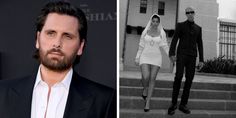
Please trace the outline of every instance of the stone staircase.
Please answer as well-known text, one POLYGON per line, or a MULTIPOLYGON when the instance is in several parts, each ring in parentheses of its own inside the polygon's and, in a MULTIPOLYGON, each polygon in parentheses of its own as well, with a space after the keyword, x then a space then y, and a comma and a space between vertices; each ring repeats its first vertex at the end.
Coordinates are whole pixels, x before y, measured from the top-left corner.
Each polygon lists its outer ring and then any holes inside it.
MULTIPOLYGON (((188 104, 188 106, 191 110, 191 114, 187 115, 181 112, 177 108, 175 115, 171 116, 167 115, 167 110, 171 102, 172 87, 173 81, 160 79, 156 79, 156 84, 151 101, 150 112, 144 112, 143 109, 144 105, 144 101, 141 97, 142 89, 141 85, 140 78, 131 78, 121 77, 120 80, 120 118, 236 118, 236 84, 228 83, 215 83, 214 81, 210 82, 195 82, 193 83, 188 104)), ((182 89, 179 94, 182 95, 182 89)), ((182 85, 183 87, 183 82, 182 85)))

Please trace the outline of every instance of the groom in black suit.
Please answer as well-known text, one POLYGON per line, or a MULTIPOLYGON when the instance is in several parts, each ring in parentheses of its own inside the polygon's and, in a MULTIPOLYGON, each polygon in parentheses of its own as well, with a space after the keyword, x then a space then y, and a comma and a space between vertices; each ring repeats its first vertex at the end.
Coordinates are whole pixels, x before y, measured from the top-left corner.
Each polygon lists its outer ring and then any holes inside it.
POLYGON ((168 114, 172 116, 175 112, 175 109, 177 109, 177 102, 183 76, 183 75, 185 71, 185 76, 186 80, 184 86, 183 93, 181 99, 180 105, 179 106, 179 110, 187 114, 190 114, 190 110, 187 106, 190 90, 194 76, 196 63, 197 51, 199 52, 199 63, 200 69, 203 65, 203 61, 204 61, 203 57, 203 53, 202 32, 202 28, 196 24, 195 25, 194 18, 195 12, 193 8, 192 7, 188 7, 185 9, 185 13, 187 17, 187 21, 183 22, 177 24, 176 30, 171 43, 169 53, 170 59, 174 64, 176 60, 176 71, 173 86, 172 99, 172 103, 168 110, 168 114), (177 54, 175 54, 176 50, 176 46, 178 41, 179 41, 177 48, 177 54))
POLYGON ((45 5, 42 10, 36 21, 36 47, 37 49, 35 57, 39 59, 40 65, 37 72, 35 72, 32 76, 24 77, 20 79, 8 80, 4 80, 0 82, 0 117, 3 118, 116 118, 116 94, 115 90, 91 81, 78 75, 73 69, 73 65, 78 62, 79 58, 82 54, 87 36, 87 23, 85 15, 81 10, 73 6, 67 2, 62 2, 51 2, 45 5))

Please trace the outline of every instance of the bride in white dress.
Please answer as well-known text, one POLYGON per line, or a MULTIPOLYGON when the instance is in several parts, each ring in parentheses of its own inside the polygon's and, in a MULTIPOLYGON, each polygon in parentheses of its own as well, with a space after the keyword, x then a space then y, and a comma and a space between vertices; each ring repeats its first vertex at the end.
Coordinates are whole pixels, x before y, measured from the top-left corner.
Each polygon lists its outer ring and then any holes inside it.
POLYGON ((139 65, 141 69, 142 79, 143 91, 142 96, 145 101, 145 104, 144 111, 148 113, 150 105, 150 100, 152 95, 155 84, 155 80, 162 64, 162 57, 160 49, 160 47, 162 47, 168 56, 169 48, 166 38, 166 34, 161 24, 160 20, 160 16, 157 14, 153 14, 150 19, 147 25, 142 33, 139 44, 139 46, 135 60, 136 65, 139 65))

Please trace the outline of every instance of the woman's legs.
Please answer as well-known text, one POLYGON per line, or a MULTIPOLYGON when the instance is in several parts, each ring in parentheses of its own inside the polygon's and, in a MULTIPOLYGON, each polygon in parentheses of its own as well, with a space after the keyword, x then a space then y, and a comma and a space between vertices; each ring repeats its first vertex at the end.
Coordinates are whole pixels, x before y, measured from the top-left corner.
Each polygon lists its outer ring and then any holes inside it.
POLYGON ((150 78, 150 74, 151 66, 147 64, 142 64, 140 68, 141 68, 142 79, 141 82, 142 80, 143 91, 142 96, 147 96, 148 92, 148 85, 149 83, 148 82, 150 78))
POLYGON ((147 96, 144 111, 146 109, 148 111, 150 107, 150 102, 153 92, 155 85, 155 81, 160 68, 159 66, 149 65, 151 66, 150 77, 148 85, 148 92, 147 96))

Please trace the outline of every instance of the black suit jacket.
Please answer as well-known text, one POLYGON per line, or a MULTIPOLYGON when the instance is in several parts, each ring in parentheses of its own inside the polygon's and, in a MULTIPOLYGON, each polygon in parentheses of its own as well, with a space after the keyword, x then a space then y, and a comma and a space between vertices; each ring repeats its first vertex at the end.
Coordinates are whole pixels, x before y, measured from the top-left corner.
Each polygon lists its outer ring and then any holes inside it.
POLYGON ((174 56, 176 51, 176 46, 179 39, 179 43, 177 49, 177 55, 182 55, 197 56, 197 50, 198 48, 199 56, 199 61, 203 62, 204 61, 203 56, 203 50, 202 35, 202 31, 201 27, 194 23, 190 23, 189 21, 185 21, 185 22, 178 23, 172 40, 169 52, 169 56, 174 56))
MULTIPOLYGON (((65 110, 63 118, 116 118, 116 94, 115 90, 105 86, 98 84, 80 76, 74 71, 73 74, 67 101, 65 110)), ((31 118, 31 110, 32 94, 36 76, 36 75, 19 79, 7 80, 2 80, 0 83, 0 118, 31 118)))

